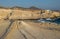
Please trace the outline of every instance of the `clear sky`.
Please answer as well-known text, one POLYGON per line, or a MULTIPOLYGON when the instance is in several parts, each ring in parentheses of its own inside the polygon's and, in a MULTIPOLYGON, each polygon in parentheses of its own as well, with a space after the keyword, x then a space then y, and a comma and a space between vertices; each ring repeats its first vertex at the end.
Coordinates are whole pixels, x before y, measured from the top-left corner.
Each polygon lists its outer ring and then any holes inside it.
POLYGON ((0 0, 0 6, 9 6, 7 7, 12 6, 17 6, 26 7, 35 6, 39 8, 47 9, 51 9, 60 10, 60 0, 0 0))

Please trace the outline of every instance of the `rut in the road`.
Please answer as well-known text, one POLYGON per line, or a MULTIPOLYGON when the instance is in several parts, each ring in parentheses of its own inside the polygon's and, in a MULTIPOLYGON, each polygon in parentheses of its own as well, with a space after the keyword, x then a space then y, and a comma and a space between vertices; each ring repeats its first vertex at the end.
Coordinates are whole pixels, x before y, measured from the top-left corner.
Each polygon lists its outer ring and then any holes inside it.
MULTIPOLYGON (((25 34, 20 31, 22 30, 19 30, 18 25, 17 23, 17 27, 18 31, 22 34, 25 39, 27 39, 26 35, 25 34)), ((19 24, 21 23, 20 21, 19 24)))
MULTIPOLYGON (((34 38, 32 39, 38 39, 30 33, 22 27, 20 28, 22 29, 19 29, 19 25, 22 23, 20 21, 17 26, 18 31, 22 34, 25 39, 28 39, 26 35, 24 34, 26 33, 24 33, 20 30, 24 30, 24 32, 25 32, 29 35, 32 37, 34 38)), ((24 22, 24 21, 23 20, 23 22, 24 22)))
POLYGON ((10 31, 11 25, 12 25, 14 21, 12 20, 10 20, 10 25, 9 26, 4 33, 0 38, 0 39, 4 39, 6 36, 6 34, 7 36, 10 31))

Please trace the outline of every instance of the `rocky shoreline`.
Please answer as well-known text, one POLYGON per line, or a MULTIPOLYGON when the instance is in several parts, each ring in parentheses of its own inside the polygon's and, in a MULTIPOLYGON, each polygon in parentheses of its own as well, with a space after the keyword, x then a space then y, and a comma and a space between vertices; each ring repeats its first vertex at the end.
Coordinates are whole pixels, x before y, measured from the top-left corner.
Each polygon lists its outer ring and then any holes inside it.
MULTIPOLYGON (((32 10, 28 9, 28 10, 23 9, 25 10, 15 8, 13 9, 9 9, 1 8, 0 11, 0 39, 60 39, 60 24, 59 24, 52 22, 44 22, 50 20, 57 18, 60 18, 60 12, 53 12, 53 14, 50 10, 46 10, 45 12, 43 12, 44 10, 40 11, 42 10, 32 10), (49 18, 49 19, 48 20, 48 18, 49 18), (43 20, 44 19, 46 20, 43 20)), ((55 19, 55 21, 56 21, 56 20, 55 19)))

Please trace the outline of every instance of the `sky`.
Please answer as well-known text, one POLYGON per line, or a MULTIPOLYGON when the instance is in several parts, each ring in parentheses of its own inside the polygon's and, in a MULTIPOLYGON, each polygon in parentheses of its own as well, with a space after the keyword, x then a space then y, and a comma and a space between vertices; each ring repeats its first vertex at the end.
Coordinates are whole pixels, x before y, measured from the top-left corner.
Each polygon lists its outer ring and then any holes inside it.
POLYGON ((49 9, 56 10, 60 10, 60 0, 0 0, 0 6, 10 7, 15 6, 26 7, 27 8, 33 6, 35 6, 42 9, 49 9))

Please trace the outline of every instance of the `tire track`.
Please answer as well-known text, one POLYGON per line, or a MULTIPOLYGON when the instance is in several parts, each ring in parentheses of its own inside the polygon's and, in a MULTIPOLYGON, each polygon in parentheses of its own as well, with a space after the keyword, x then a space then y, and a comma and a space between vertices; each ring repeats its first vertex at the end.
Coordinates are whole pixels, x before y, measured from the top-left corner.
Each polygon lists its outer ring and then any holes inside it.
POLYGON ((11 27, 11 25, 12 25, 14 21, 12 20, 10 20, 10 25, 9 26, 4 33, 0 38, 0 39, 4 39, 10 31, 11 27))
MULTIPOLYGON (((28 34, 34 38, 34 39, 38 39, 37 38, 27 31, 23 28, 22 27, 20 31, 19 27, 17 26, 18 31, 21 33, 22 33, 22 34, 25 38, 26 39, 27 39, 26 35, 21 31, 22 30, 23 30, 28 34)), ((20 23, 22 22, 18 23, 18 25, 22 24, 20 23)))
MULTIPOLYGON (((24 33, 23 34, 21 30, 19 30, 18 25, 17 23, 17 27, 18 31, 22 34, 25 39, 27 39, 26 35, 24 33)), ((21 23, 20 21, 19 25, 21 23)))

